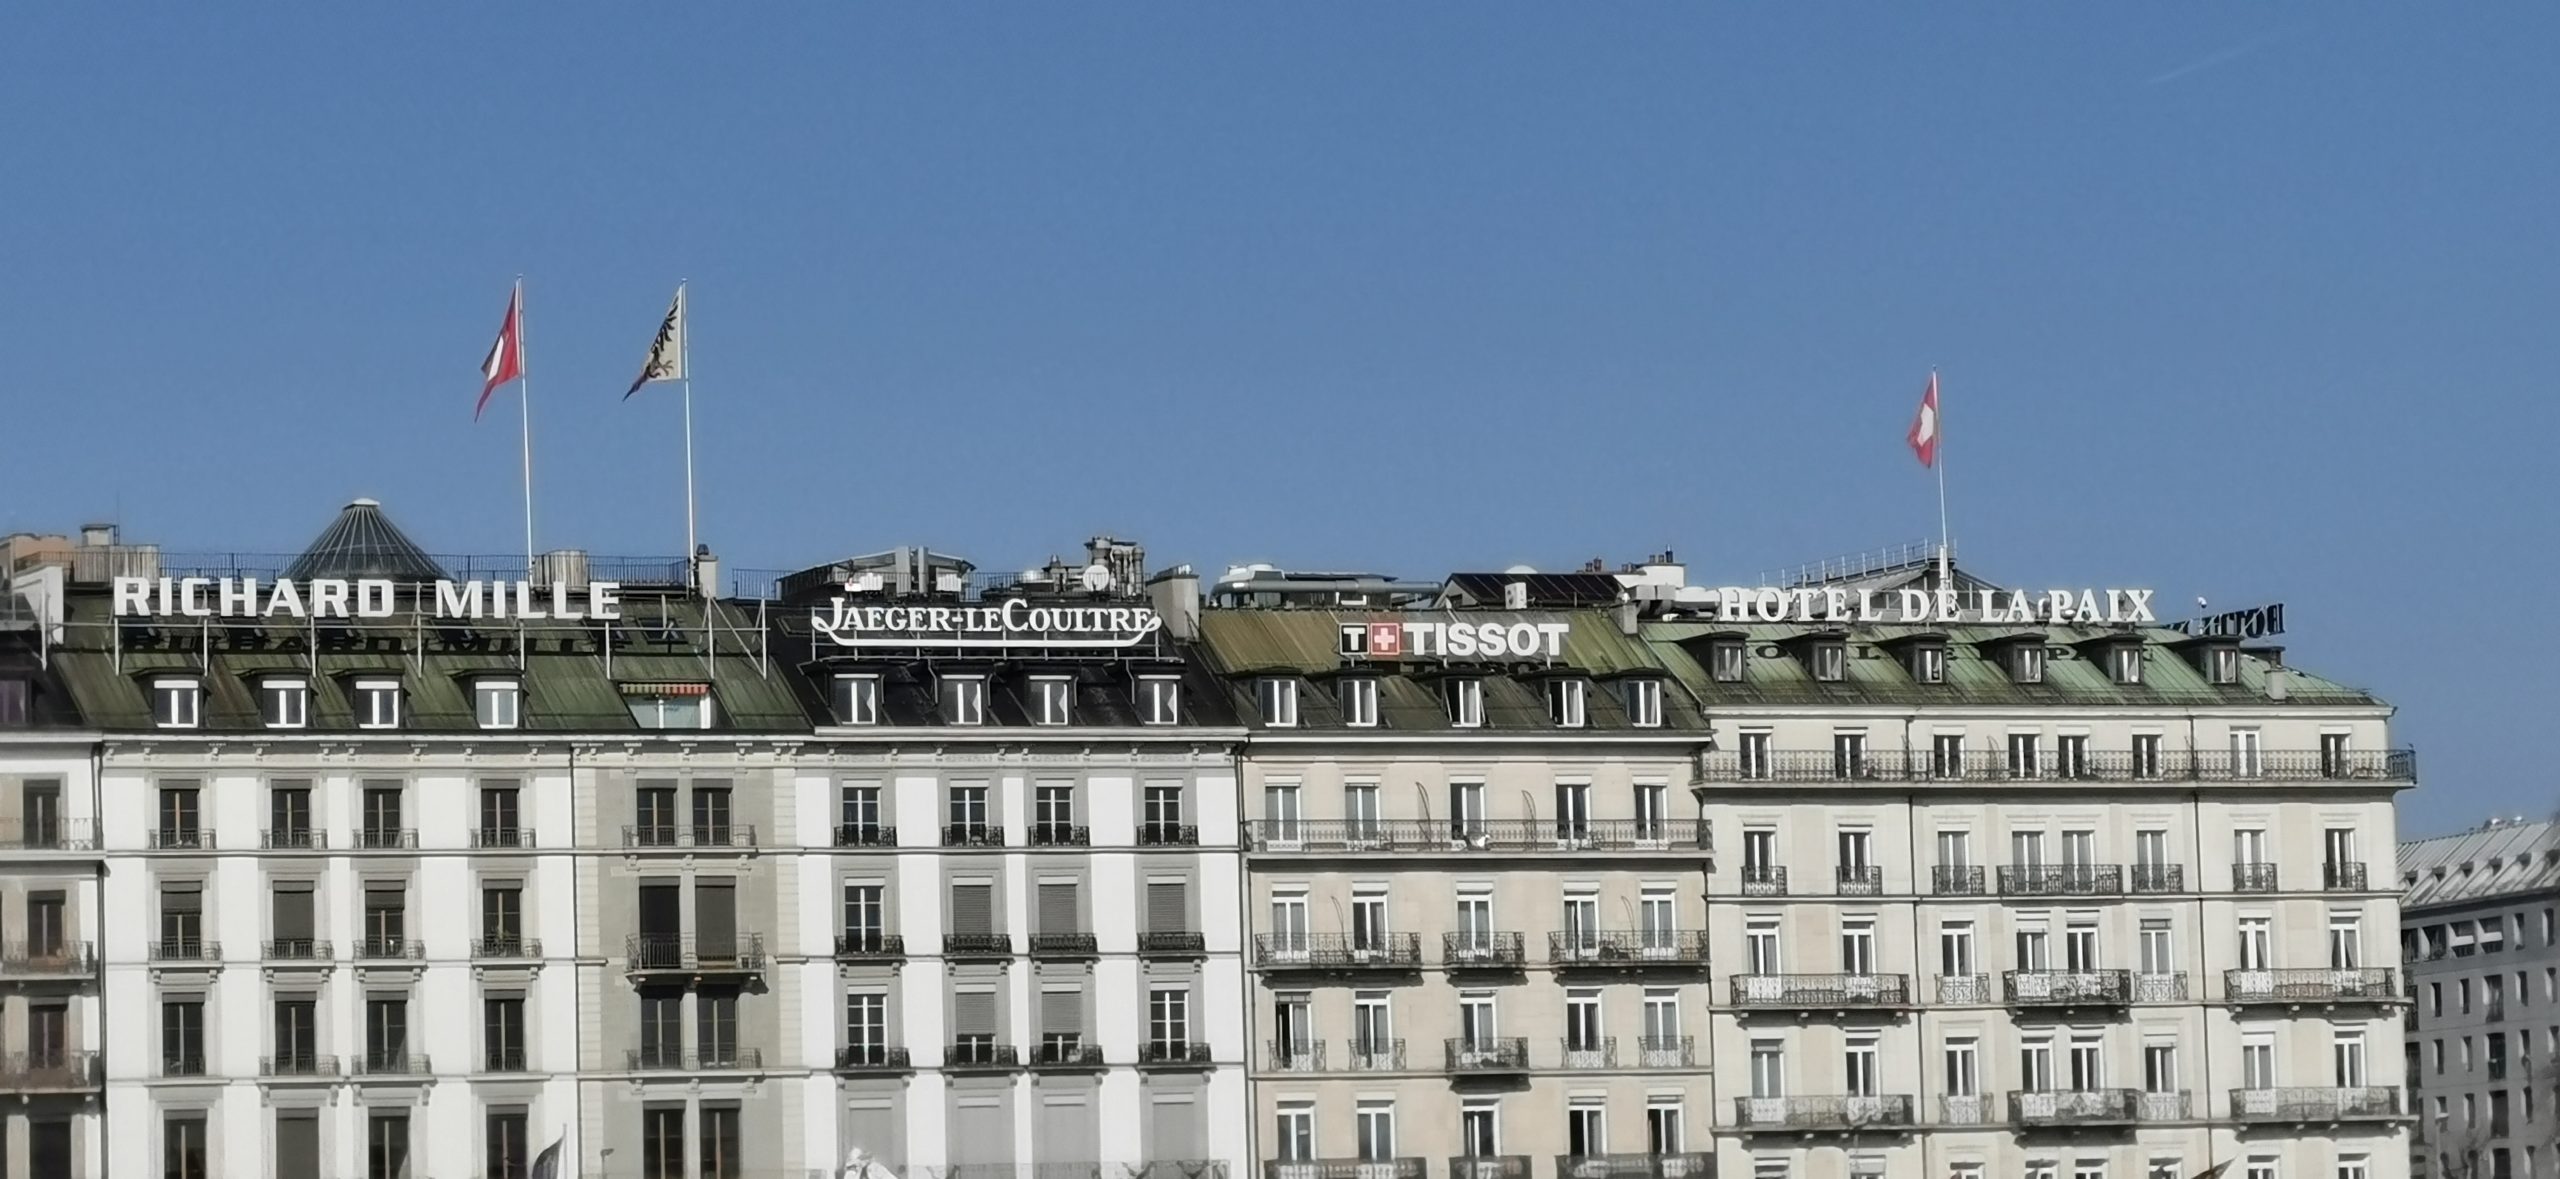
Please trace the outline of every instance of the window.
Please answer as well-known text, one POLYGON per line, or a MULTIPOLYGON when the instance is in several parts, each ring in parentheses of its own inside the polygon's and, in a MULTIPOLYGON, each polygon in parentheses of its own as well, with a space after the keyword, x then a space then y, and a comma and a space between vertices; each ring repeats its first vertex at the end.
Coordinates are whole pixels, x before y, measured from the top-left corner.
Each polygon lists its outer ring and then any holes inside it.
POLYGON ((1768 976, 1783 973, 1778 920, 1774 918, 1750 918, 1746 930, 1746 972, 1751 975, 1768 976))
POLYGON ((2067 780, 2085 779, 2089 774, 2087 736, 2083 734, 2065 734, 2057 737, 2056 775, 2067 780))
POLYGON ((1153 726, 1165 726, 1178 724, 1180 720, 1180 681, 1172 676, 1146 676, 1140 678, 1139 689, 1140 716, 1142 724, 1153 726))
POLYGON ((1659 727, 1663 724, 1662 705, 1662 682, 1651 678, 1635 678, 1624 681, 1625 707, 1631 726, 1646 728, 1659 727))
POLYGON ((1272 895, 1269 938, 1274 955, 1283 958, 1294 958, 1303 961, 1309 949, 1307 897, 1301 892, 1272 895))
POLYGON ((168 1115, 163 1122, 162 1133, 163 1179, 206 1179, 210 1174, 206 1116, 199 1112, 168 1115))
POLYGON ((1358 1157, 1365 1161, 1388 1161, 1396 1157, 1394 1109, 1390 1103, 1374 1101, 1360 1101, 1355 1108, 1355 1123, 1358 1157))
MULTIPOLYGON (((2359 913, 2349 912, 2332 912, 2328 924, 2328 939, 2330 966, 2336 970, 2355 970, 2361 965, 2361 929, 2359 913)), ((2494 975, 2486 979, 2493 990, 2502 981, 2494 975)))
POLYGON ((839 787, 839 824, 836 836, 836 846, 878 846, 891 841, 883 828, 881 786, 871 782, 847 782, 839 787))
POLYGON ((1647 886, 1643 889, 1638 904, 1639 933, 1643 950, 1653 956, 1667 956, 1675 949, 1677 932, 1675 898, 1671 888, 1647 886))
POLYGON ((2277 1160, 2271 1156, 2252 1156, 2246 1163, 2242 1179, 2278 1179, 2277 1160))
POLYGON ((1150 990, 1149 1007, 1149 1045, 1159 1059, 1180 1059, 1186 1056, 1191 1038, 1188 1007, 1189 995, 1188 989, 1177 986, 1158 986, 1150 990))
POLYGON ((1774 772, 1774 760, 1771 748, 1771 733, 1766 730, 1745 730, 1738 734, 1737 742, 1738 776, 1746 780, 1768 780, 1774 772))
POLYGON ((2244 1034, 2242 1049, 2242 1087, 2249 1089, 2266 1089, 2275 1087, 2273 1032, 2253 1030, 2244 1034))
POLYGON ((2255 729, 2233 729, 2230 734, 2231 756, 2230 773, 2233 778, 2254 779, 2262 775, 2262 733, 2255 729))
POLYGON ((672 1067, 681 1064, 683 1043, 682 1016, 682 995, 675 992, 644 992, 639 995, 640 1011, 640 1042, 636 1054, 637 1064, 643 1068, 672 1067))
POLYGON ((2055 1089, 2053 1061, 2053 1044, 2050 1034, 2038 1033, 2021 1039, 2019 1080, 2023 1089, 2035 1092, 2047 1092, 2055 1089))
POLYGON ((1378 723, 1378 684, 1374 678, 1355 676, 1338 681, 1337 690, 1345 725, 1352 727, 1375 727, 1378 723))
POLYGON ((2342 1088, 2361 1088, 2367 1084, 2366 1043, 2362 1030, 2333 1030, 2333 1060, 2334 1084, 2342 1088))
POLYGON ((207 846, 199 824, 199 788, 190 781, 182 785, 164 785, 158 792, 159 814, 156 845, 162 848, 193 848, 207 846))
POLYGON ((1138 833, 1139 843, 1143 845, 1172 845, 1197 843, 1197 833, 1184 831, 1183 785, 1178 782, 1148 782, 1143 787, 1141 820, 1138 833))
MULTIPOLYGON (((402 688, 398 680, 360 679, 354 681, 352 689, 356 723, 359 728, 370 729, 397 728, 401 723, 402 688)), ((402 1124, 405 1136, 405 1119, 402 1124)))
POLYGON ((1941 733, 1933 736, 1931 754, 1930 773, 1933 778, 1945 780, 1956 780, 1964 777, 1964 734, 1941 733))
POLYGON ((312 812, 311 790, 306 780, 280 780, 270 789, 270 818, 266 841, 269 848, 310 848, 315 843, 312 812))
POLYGON ((1607 1153, 1607 1138, 1605 1126, 1605 1109, 1600 1098, 1575 1098, 1568 1107, 1567 1154, 1573 1158, 1607 1153))
POLYGON ((1859 1097, 1877 1096, 1880 1079, 1879 1041, 1875 1033, 1852 1033, 1846 1042, 1843 1061, 1843 1082, 1845 1095, 1859 1097))
POLYGON ((1268 677, 1257 681, 1256 690, 1257 707, 1265 724, 1277 728, 1295 727, 1298 723, 1298 682, 1292 679, 1268 677))
POLYGON ((1068 677, 1033 677, 1031 684, 1034 700, 1034 722, 1042 726, 1063 726, 1071 724, 1074 683, 1068 677))
POLYGON ((275 1067, 281 1075, 306 1075, 317 1069, 317 1000, 309 995, 279 996, 273 1007, 273 1042, 275 1067))
POLYGON ((2174 973, 2176 967, 2172 937, 2172 923, 2168 917, 2146 917, 2141 920, 2138 932, 2138 955, 2140 972, 2145 975, 2164 976, 2174 973))
POLYGON ((203 1005, 201 999, 191 997, 163 1000, 161 1031, 162 1074, 169 1076, 202 1076, 205 1072, 203 1005))
POLYGON ((1946 653, 1945 648, 1932 644, 1922 644, 1912 648, 1910 670, 1914 680, 1922 684, 1939 684, 1945 681, 1946 653))
POLYGON ((2132 685, 2141 683, 2145 652, 2141 646, 2130 644, 2121 644, 2113 647, 2110 653, 2109 668, 2111 677, 2117 684, 2132 685))
POLYGON ((1480 727, 1483 721, 1482 681, 1471 678, 1459 678, 1446 681, 1443 685, 1444 704, 1452 726, 1465 728, 1480 727))
POLYGON ((1773 827, 1751 827, 1743 832, 1743 870, 1745 883, 1756 883, 1775 879, 1777 870, 1775 847, 1777 833, 1773 827))
POLYGON ((644 780, 635 791, 635 821, 633 843, 637 846, 669 847, 676 844, 678 827, 677 790, 669 780, 644 780))
POLYGON ((2150 780, 2162 777, 2162 736, 2155 733, 2134 734, 2131 739, 2131 776, 2137 779, 2150 780))
POLYGON ((2176 1061, 2176 1045, 2174 1041, 2157 1041, 2144 1044, 2144 1083, 2146 1093, 2170 1093, 2178 1091, 2178 1073, 2176 1061))
POLYGON ((885 949, 885 885, 875 882, 855 882, 844 885, 841 935, 848 951, 877 954, 885 949))
POLYGON ((1845 678, 1846 654, 1845 644, 1837 641, 1824 641, 1813 644, 1810 650, 1812 674, 1815 680, 1823 682, 1839 682, 1845 678))
POLYGON ((307 682, 302 680, 269 679, 259 682, 257 694, 261 720, 266 727, 276 729, 299 729, 307 726, 309 691, 307 682))
POLYGON ((1662 841, 1669 839, 1668 790, 1667 784, 1655 782, 1639 782, 1634 785, 1633 792, 1635 839, 1647 841, 1662 841))
POLYGON ((1709 652, 1710 673, 1713 681, 1723 683, 1735 683, 1745 680, 1747 665, 1746 648, 1742 642, 1733 640, 1718 640, 1711 644, 1709 652))
POLYGON ((407 1047, 407 1000, 399 997, 368 998, 365 1004, 365 1063, 371 1071, 398 1073, 407 1071, 408 1056, 407 1047))
POLYGON ((708 684, 660 684, 641 691, 626 691, 626 705, 636 725, 642 729, 676 731, 710 729, 715 721, 708 684))
POLYGON ((0 727, 20 727, 29 724, 30 710, 30 685, 26 679, 11 677, 0 677, 0 727))
POLYGON ((1642 997, 1643 1034, 1640 1043, 1640 1067, 1687 1067, 1689 1063, 1687 1044, 1682 1035, 1678 991, 1668 988, 1647 988, 1642 997))
POLYGON ((2100 1038, 2096 1033, 2075 1033, 2071 1035, 2069 1053, 2069 1089, 2078 1093, 2098 1090, 2104 1087, 2105 1081, 2100 1038))
POLYGON ((1548 713, 1551 723, 1559 727, 1570 728, 1584 727, 1587 722, 1587 682, 1579 679, 1553 679, 1546 682, 1548 713))
POLYGON ((475 720, 479 728, 486 730, 511 730, 519 727, 521 718, 521 686, 517 681, 484 679, 472 684, 475 720))
POLYGON ((150 686, 153 722, 158 728, 191 729, 198 727, 200 722, 201 686, 196 679, 163 679, 153 680, 150 686))
POLYGON ((939 704, 945 720, 951 725, 968 726, 983 725, 986 720, 986 682, 982 676, 947 676, 939 681, 939 704))
POLYGON ((371 1111, 367 1121, 367 1179, 407 1179, 409 1159, 409 1119, 406 1110, 378 1110, 371 1111))
POLYGON ((1499 1156, 1500 1142, 1498 1108, 1493 1102, 1477 1099, 1464 1102, 1461 1109, 1460 1141, 1465 1157, 1483 1158, 1499 1156))
POLYGON ((860 992, 847 995, 846 1020, 846 1050, 849 1064, 883 1065, 887 1063, 887 995, 876 992, 860 992))
POLYGON ((1350 907, 1352 945, 1356 952, 1377 952, 1389 949, 1389 930, 1387 897, 1383 889, 1365 888, 1353 895, 1350 907))
POLYGON ((703 1068, 733 1067, 739 1062, 737 1024, 737 993, 729 992, 703 992, 696 997, 696 1051, 703 1068))
POLYGON ((2231 685, 2240 682, 2240 653, 2236 647, 2226 646, 2217 646, 2208 651, 2207 668, 2209 681, 2215 685, 2231 685))
POLYGON ((358 950, 359 956, 367 958, 402 958, 408 956, 405 934, 405 889, 397 883, 385 884, 368 884, 364 890, 363 935, 358 950))
POLYGON ((2010 653, 2009 666, 2013 682, 2020 684, 2039 684, 2043 682, 2046 657, 2046 652, 2043 647, 2030 643, 2022 643, 2013 647, 2010 653))
POLYGON ((1864 753, 1866 734, 1862 731, 1839 731, 1834 734, 1834 758, 1833 773, 1835 777, 1844 780, 1860 780, 1867 777, 1864 753))
POLYGON ((641 1167, 641 1179, 686 1179, 686 1109, 680 1106, 646 1106, 643 1111, 643 1132, 641 1167))
POLYGON ((948 822, 945 844, 962 845, 987 842, 993 833, 990 823, 989 788, 982 783, 950 785, 947 792, 948 822))
POLYGON ((483 1068, 486 1072, 523 1072, 527 1066, 525 1051, 525 1004, 520 995, 492 995, 484 998, 483 1068))
POLYGON ((1751 1040, 1749 1051, 1749 1072, 1750 1096, 1757 1098, 1774 1098, 1783 1096, 1785 1092, 1782 1043, 1772 1039, 1751 1040))
POLYGON ((485 1145, 485 1179, 527 1179, 531 1161, 528 1115, 522 1108, 512 1109, 493 1109, 486 1115, 484 1135, 485 1145))
POLYGON ((2008 776, 2012 779, 2026 780, 2039 778, 2042 766, 2040 754, 2040 735, 2032 733, 2010 733, 2007 739, 2008 776))
POLYGON ((1873 893, 1877 888, 1879 874, 1871 859, 1872 833, 1865 829, 1844 829, 1836 832, 1837 856, 1836 881, 1843 894, 1873 893))
POLYGON ((1073 784, 1064 782, 1045 781, 1034 784, 1033 811, 1030 835, 1034 846, 1056 846, 1079 845, 1087 842, 1087 836, 1076 827, 1075 797, 1073 784))
POLYGON ((1599 992, 1595 989, 1576 989, 1568 991, 1566 996, 1564 1049, 1568 1067, 1592 1067, 1601 1063, 1596 1057, 1577 1059, 1576 1054, 1600 1052, 1602 1045, 1603 1026, 1599 992))
POLYGON ((1453 782, 1450 788, 1450 824, 1452 842, 1462 844, 1484 839, 1486 834, 1485 785, 1481 782, 1453 782))
POLYGON ((482 786, 479 793, 480 811, 475 846, 496 848, 530 846, 529 830, 521 826, 519 787, 511 782, 490 782, 482 786))
POLYGON ((878 725, 881 719, 881 678, 875 674, 836 675, 832 681, 831 713, 836 723, 843 725, 878 725))
POLYGON ((2271 947, 2270 917, 2262 915, 2241 916, 2237 923, 2239 939, 2238 965, 2240 969, 2259 971, 2270 969, 2271 947))
POLYGON ((1274 1153, 1277 1160, 1285 1162, 1303 1162, 1313 1159, 1314 1115, 1312 1105, 1304 1103, 1283 1103, 1275 1113, 1274 1153))
POLYGON ((1354 1058, 1373 1067, 1389 1063, 1394 1050, 1391 1011, 1388 996, 1383 992, 1360 992, 1355 995, 1351 1041, 1354 1058))
POLYGON ((1949 1037, 1942 1050, 1943 1086, 1947 1096, 1970 1098, 1979 1096, 1979 1046, 1976 1037, 1949 1037))
POLYGON ((705 1105, 700 1112, 700 1155, 697 1179, 743 1179, 745 1172, 741 1158, 741 1110, 735 1105, 705 1105))
POLYGON ((1976 974, 1975 927, 1971 921, 1949 920, 1940 926, 1940 941, 1941 975, 1947 980, 1964 980, 1969 987, 1972 975, 1976 974))
POLYGON ((357 831, 359 847, 377 849, 396 848, 404 845, 402 790, 398 784, 369 784, 362 789, 360 823, 357 831))
POLYGON ((522 925, 522 888, 518 883, 484 885, 481 894, 481 934, 483 950, 493 954, 517 954, 523 952, 522 925))

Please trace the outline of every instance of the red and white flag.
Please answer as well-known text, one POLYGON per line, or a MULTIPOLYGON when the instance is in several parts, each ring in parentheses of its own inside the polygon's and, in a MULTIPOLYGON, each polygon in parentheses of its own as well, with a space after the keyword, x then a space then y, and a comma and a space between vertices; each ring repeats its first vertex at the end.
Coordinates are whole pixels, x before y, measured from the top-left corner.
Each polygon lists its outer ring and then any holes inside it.
POLYGON ((1932 372, 1925 393, 1906 440, 1925 468, 1934 466, 1939 440, 1939 404, 1937 375, 1932 372))
POLYGON ((484 388, 475 407, 475 421, 479 418, 497 387, 524 376, 521 324, 521 286, 519 282, 513 293, 498 335, 481 367, 484 378, 484 388))

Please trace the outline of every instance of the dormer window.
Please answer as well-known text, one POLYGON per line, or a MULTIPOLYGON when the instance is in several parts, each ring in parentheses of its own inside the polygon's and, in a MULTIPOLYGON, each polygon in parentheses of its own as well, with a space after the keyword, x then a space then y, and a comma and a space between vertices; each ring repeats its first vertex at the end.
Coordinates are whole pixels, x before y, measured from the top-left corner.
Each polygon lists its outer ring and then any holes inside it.
POLYGON ((1073 682, 1070 678, 1057 676, 1044 676, 1031 679, 1035 723, 1042 726, 1064 726, 1070 723, 1072 715, 1073 682))
POLYGON ((256 692, 261 721, 269 729, 301 729, 307 726, 310 691, 308 682, 300 679, 267 679, 258 683, 256 692))
POLYGON ((402 689, 399 681, 390 679, 360 679, 353 682, 352 691, 357 727, 364 729, 390 729, 400 727, 402 714, 402 689))
POLYGON ((1745 680, 1747 665, 1746 646, 1739 640, 1720 640, 1711 644, 1709 651, 1709 663, 1711 678, 1718 683, 1739 683, 1745 680))
POLYGON ((708 730, 715 724, 715 712, 708 684, 682 683, 627 684, 622 688, 628 708, 639 727, 650 730, 708 730))
POLYGON ((2145 650, 2139 645, 2127 643, 2115 646, 2110 652, 2108 662, 2110 677, 2115 683, 2123 685, 2141 684, 2145 650))
POLYGON ((480 729, 496 731, 513 730, 521 726, 522 687, 520 681, 500 678, 475 680, 471 686, 475 722, 480 729))
POLYGON ((1483 723, 1483 682, 1474 678, 1453 678, 1443 683, 1444 704, 1451 724, 1456 727, 1467 728, 1481 727, 1483 723))
POLYGON ((1361 728, 1376 727, 1378 723, 1378 681, 1367 676, 1353 676, 1339 680, 1337 690, 1344 722, 1347 726, 1361 728))
POLYGON ((881 680, 877 674, 843 674, 834 676, 831 687, 831 712, 836 723, 842 725, 878 725, 881 717, 881 680))
POLYGON ((149 692, 154 726, 165 729, 193 729, 199 727, 202 692, 200 681, 190 678, 164 678, 151 681, 149 692))
POLYGON ((1923 643, 1912 648, 1909 654, 1909 670, 1915 682, 1923 684, 1941 684, 1945 682, 1947 650, 1943 647, 1932 643, 1923 643))
POLYGON ((940 681, 940 707, 948 723, 958 726, 984 725, 986 718, 986 682, 983 676, 945 676, 940 681))
POLYGON ((1257 706, 1266 726, 1278 728, 1296 727, 1298 723, 1298 682, 1293 679, 1278 677, 1267 677, 1257 681, 1257 706))
POLYGON ((1147 676, 1141 678, 1139 685, 1140 718, 1143 724, 1159 726, 1179 724, 1180 720, 1180 680, 1172 676, 1147 676))
POLYGON ((28 680, 17 678, 0 678, 0 727, 22 727, 30 724, 30 712, 31 686, 28 680))
POLYGON ((1652 678, 1634 678, 1623 681, 1624 704, 1631 726, 1643 728, 1661 727, 1663 720, 1661 680, 1652 678))
POLYGON ((2223 686, 2237 684, 2240 679, 2241 656, 2239 650, 2232 646, 2216 646, 2207 651, 2206 667, 2209 681, 2214 685, 2223 686))
POLYGON ((1587 682, 1577 679, 1558 679, 1547 682, 1547 701, 1551 723, 1561 728, 1581 728, 1587 723, 1587 682))
POLYGON ((1816 642, 1810 649, 1812 673, 1815 680, 1822 682, 1839 682, 1845 678, 1846 660, 1846 643, 1834 640, 1816 642))
POLYGON ((2010 649, 2007 662, 2012 682, 2019 684, 2041 684, 2044 680, 2046 650, 2042 645, 2034 643, 2020 643, 2010 649))

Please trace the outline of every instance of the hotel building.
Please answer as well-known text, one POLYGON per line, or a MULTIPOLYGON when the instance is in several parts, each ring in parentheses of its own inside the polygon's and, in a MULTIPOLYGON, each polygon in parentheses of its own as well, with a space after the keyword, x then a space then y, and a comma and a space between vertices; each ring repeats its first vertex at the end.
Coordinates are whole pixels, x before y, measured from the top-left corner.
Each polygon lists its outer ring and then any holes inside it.
POLYGON ((2560 1068, 2560 822, 2521 819, 2491 822, 2468 831, 2403 843, 2399 849, 2403 952, 2411 980, 2405 1066, 2415 1124, 2412 1173, 2438 1179, 2542 1179, 2560 1168, 2560 1111, 2553 1108, 2555 1068, 2560 1068))

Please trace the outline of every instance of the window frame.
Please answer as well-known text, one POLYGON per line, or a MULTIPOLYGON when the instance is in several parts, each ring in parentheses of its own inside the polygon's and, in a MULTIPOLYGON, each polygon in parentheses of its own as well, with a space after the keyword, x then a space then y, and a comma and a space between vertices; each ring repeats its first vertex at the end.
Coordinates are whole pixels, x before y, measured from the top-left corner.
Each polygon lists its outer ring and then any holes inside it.
POLYGON ((1559 677, 1548 680, 1545 693, 1549 720, 1555 727, 1578 729, 1589 725, 1588 705, 1589 681, 1572 677, 1559 677))
POLYGON ((1484 717, 1483 700, 1483 680, 1473 677, 1453 677, 1444 682, 1442 692, 1444 707, 1452 728, 1483 728, 1484 717))
POLYGON ((286 677, 261 679, 257 686, 258 707, 261 724, 269 730, 300 730, 309 727, 310 684, 307 679, 286 677))
POLYGON ((1658 728, 1664 725, 1664 688, 1662 679, 1648 676, 1636 676, 1623 681, 1623 704, 1631 726, 1639 728, 1658 728))
POLYGON ((937 705, 947 723, 954 726, 978 727, 987 724, 987 703, 988 681, 983 674, 944 675, 937 682, 937 705))
POLYGON ((405 702, 402 681, 391 678, 362 677, 350 681, 349 692, 355 715, 355 727, 364 730, 395 730, 401 728, 405 718, 405 702), (388 707, 388 719, 384 716, 386 702, 388 707))
POLYGON ((483 731, 514 731, 523 728, 523 690, 521 681, 511 677, 475 679, 471 685, 472 706, 475 724, 483 731), (493 715, 503 711, 503 719, 493 715), (493 703, 501 706, 493 710, 493 703))
POLYGON ((1029 678, 1034 707, 1032 721, 1038 727, 1063 727, 1072 724, 1074 710, 1074 679, 1068 676, 1052 675, 1037 675, 1029 678))
POLYGON ((882 677, 876 673, 840 673, 833 676, 831 696, 835 723, 848 726, 875 726, 881 723, 881 691, 882 677))
POLYGON ((1296 728, 1299 724, 1298 680, 1283 676, 1258 677, 1255 683, 1255 700, 1257 711, 1266 727, 1277 728, 1296 728))
POLYGON ((1144 675, 1139 678, 1138 701, 1141 725, 1161 727, 1179 725, 1181 718, 1181 677, 1166 675, 1144 675))
POLYGON ((150 681, 149 693, 154 728, 171 730, 194 730, 202 727, 203 686, 200 679, 193 677, 160 677, 150 681))
POLYGON ((1338 681, 1337 694, 1346 727, 1359 728, 1374 728, 1379 726, 1378 681, 1374 676, 1356 675, 1345 677, 1338 681))

